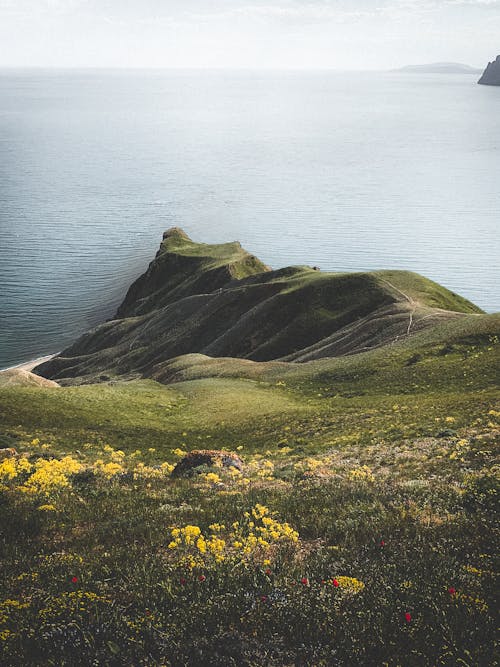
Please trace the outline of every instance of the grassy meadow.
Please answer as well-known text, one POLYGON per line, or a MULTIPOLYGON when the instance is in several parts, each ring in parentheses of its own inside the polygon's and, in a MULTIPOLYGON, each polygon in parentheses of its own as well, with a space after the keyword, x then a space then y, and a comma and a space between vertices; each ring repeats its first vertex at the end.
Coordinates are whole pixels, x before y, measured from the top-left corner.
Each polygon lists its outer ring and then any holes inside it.
POLYGON ((0 665, 42 665, 315 667, 338 666, 487 666, 495 664, 498 455, 500 424, 498 318, 489 317, 475 329, 440 338, 426 333, 404 345, 336 360, 327 359, 303 365, 264 364, 246 371, 229 361, 218 377, 209 377, 204 368, 185 367, 181 381, 166 386, 151 380, 119 381, 49 389, 18 386, 0 386, 0 446, 14 447, 22 456, 0 460, 0 665), (227 450, 241 456, 243 469, 204 467, 188 478, 172 477, 173 466, 189 451, 199 449, 227 450))

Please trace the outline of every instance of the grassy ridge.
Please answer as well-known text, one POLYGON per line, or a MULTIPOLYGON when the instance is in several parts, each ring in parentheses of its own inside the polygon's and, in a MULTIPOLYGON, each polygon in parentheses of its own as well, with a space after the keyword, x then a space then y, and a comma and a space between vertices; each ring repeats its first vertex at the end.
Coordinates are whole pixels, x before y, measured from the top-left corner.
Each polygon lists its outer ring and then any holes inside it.
POLYGON ((324 273, 304 265, 271 271, 236 243, 213 245, 193 243, 180 229, 167 232, 158 254, 147 270, 131 287, 115 319, 86 334, 72 346, 36 369, 39 374, 63 382, 95 382, 118 376, 157 377, 156 365, 180 355, 200 353, 213 357, 234 357, 259 361, 282 360, 299 361, 342 356, 385 345, 446 320, 460 319, 482 312, 476 306, 424 277, 406 271, 386 271, 344 274, 324 273))

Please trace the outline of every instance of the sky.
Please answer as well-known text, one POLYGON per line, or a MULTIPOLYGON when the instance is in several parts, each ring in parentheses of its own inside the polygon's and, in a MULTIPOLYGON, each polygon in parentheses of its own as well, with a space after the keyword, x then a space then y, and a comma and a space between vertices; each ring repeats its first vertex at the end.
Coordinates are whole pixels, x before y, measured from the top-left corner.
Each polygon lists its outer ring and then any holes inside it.
POLYGON ((500 0, 0 0, 0 66, 41 67, 129 67, 295 69, 386 69, 411 64, 445 61, 462 62, 482 68, 500 52, 500 0))

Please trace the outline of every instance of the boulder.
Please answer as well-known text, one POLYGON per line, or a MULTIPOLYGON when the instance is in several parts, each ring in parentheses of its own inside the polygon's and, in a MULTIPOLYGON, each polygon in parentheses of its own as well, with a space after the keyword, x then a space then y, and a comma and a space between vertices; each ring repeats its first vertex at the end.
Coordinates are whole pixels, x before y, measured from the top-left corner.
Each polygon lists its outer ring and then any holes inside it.
POLYGON ((173 477, 189 476, 198 473, 197 468, 206 467, 225 468, 229 468, 233 467, 241 471, 243 467, 243 462, 239 456, 231 452, 220 450, 194 450, 190 452, 179 461, 172 472, 173 477))
POLYGON ((18 456, 18 451, 14 448, 0 448, 0 461, 11 458, 14 458, 18 456))

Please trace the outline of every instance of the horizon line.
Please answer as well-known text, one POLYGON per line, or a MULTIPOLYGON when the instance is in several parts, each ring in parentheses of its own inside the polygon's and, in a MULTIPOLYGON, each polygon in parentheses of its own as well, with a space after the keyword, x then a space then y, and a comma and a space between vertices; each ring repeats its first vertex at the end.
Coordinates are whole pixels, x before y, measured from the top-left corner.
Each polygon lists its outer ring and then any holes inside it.
POLYGON ((368 68, 326 67, 249 67, 199 66, 186 66, 134 65, 130 66, 112 65, 34 65, 0 64, 0 70, 27 70, 72 71, 76 70, 129 71, 222 71, 235 72, 239 71, 256 72, 372 72, 396 72, 410 68, 444 64, 451 65, 459 65, 469 67, 473 70, 483 71, 484 67, 455 62, 433 62, 431 63, 408 64, 392 67, 368 68))

